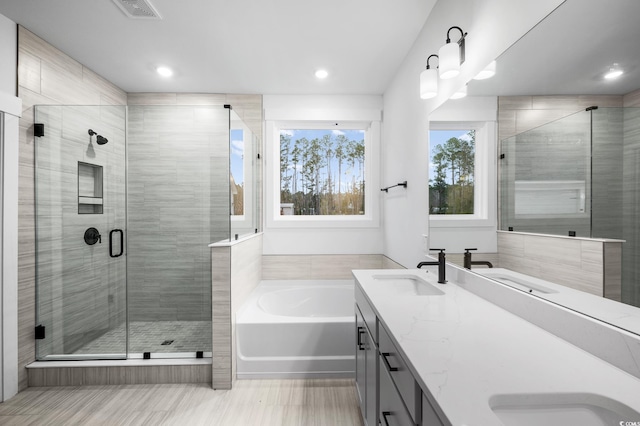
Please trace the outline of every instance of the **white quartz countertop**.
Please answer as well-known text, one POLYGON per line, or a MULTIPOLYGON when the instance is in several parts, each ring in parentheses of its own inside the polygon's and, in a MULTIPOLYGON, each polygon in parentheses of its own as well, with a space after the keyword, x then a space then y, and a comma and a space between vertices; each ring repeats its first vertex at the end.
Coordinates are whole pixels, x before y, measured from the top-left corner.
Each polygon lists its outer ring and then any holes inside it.
MULTIPOLYGON (((390 333, 422 389, 427 390, 453 425, 501 425, 501 422, 491 409, 489 401, 493 396, 520 394, 596 394, 612 399, 640 412, 640 380, 589 353, 469 292, 454 283, 437 284, 437 270, 354 270, 353 274, 375 311, 381 323, 390 333), (419 275, 445 293, 443 295, 419 296, 401 291, 387 281, 373 278, 384 274, 395 275, 419 275)), ((622 420, 640 422, 639 418, 622 420)))

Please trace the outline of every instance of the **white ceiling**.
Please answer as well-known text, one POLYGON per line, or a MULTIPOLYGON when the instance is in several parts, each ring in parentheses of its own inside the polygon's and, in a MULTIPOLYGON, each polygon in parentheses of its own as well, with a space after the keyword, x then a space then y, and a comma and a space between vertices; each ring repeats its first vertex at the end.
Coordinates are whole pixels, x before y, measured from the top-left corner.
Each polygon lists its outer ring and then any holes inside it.
POLYGON ((436 0, 325 0, 321 1, 281 0, 149 0, 164 19, 155 21, 130 19, 110 0, 0 0, 0 13, 20 24, 128 92, 187 92, 289 94, 382 94, 415 40, 436 0), (176 73, 171 80, 161 79, 154 70, 160 64, 171 66, 176 73), (320 81, 313 76, 317 68, 325 68, 331 73, 328 79, 320 81))
MULTIPOLYGON (((281 94, 383 94, 425 22, 436 0, 324 0, 320 3, 291 0, 150 0, 164 19, 157 21, 135 20, 126 17, 111 0, 0 0, 0 13, 27 28, 128 92, 193 92, 281 94), (170 79, 163 79, 154 72, 160 63, 172 67, 176 74, 170 79), (331 74, 325 81, 317 80, 313 74, 317 68, 326 68, 331 74)), ((568 0, 498 59, 498 75, 490 80, 469 82, 469 95, 624 94, 640 89, 640 0, 568 0), (614 61, 625 69, 625 76, 614 82, 604 82, 602 75, 614 61)))

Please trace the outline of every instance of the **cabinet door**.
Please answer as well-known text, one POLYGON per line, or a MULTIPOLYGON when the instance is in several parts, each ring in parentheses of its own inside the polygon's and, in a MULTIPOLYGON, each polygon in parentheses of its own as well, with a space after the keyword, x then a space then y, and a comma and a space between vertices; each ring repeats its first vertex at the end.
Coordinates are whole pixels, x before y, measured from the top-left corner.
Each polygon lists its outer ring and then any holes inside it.
POLYGON ((374 340, 368 329, 366 329, 366 412, 366 422, 368 426, 374 426, 378 424, 378 350, 374 340))
POLYGON ((380 399, 379 418, 381 426, 402 426, 415 425, 402 400, 386 369, 381 367, 379 374, 380 388, 380 399))
POLYGON ((355 348, 356 352, 356 385, 359 402, 363 418, 366 418, 366 337, 367 333, 363 317, 356 304, 355 313, 356 311, 356 344, 355 348))

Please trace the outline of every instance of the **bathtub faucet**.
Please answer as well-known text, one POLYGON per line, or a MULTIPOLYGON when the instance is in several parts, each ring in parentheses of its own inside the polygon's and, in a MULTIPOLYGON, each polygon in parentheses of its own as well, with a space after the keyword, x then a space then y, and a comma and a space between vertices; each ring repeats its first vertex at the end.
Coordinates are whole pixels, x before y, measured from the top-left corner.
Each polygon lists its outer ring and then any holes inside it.
POLYGON ((442 284, 446 284, 446 260, 445 249, 430 249, 433 251, 439 251, 438 256, 438 262, 420 262, 417 266, 417 268, 421 268, 422 266, 437 265, 438 267, 438 283, 442 284))
POLYGON ((475 250, 477 250, 477 248, 465 248, 464 259, 464 268, 471 270, 472 265, 484 265, 490 268, 493 268, 493 264, 491 262, 487 261, 472 261, 471 259, 472 255, 470 251, 475 250))

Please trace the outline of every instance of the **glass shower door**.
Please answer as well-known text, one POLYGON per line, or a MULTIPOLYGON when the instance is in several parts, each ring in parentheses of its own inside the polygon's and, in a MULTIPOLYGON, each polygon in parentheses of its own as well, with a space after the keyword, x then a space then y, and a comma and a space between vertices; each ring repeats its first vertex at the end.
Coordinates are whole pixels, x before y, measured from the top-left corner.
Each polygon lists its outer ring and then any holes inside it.
POLYGON ((126 359, 127 349, 126 326, 126 249, 125 239, 126 209, 126 164, 125 159, 126 111, 124 106, 35 106, 35 132, 36 225, 36 356, 38 360, 67 359, 126 359))

